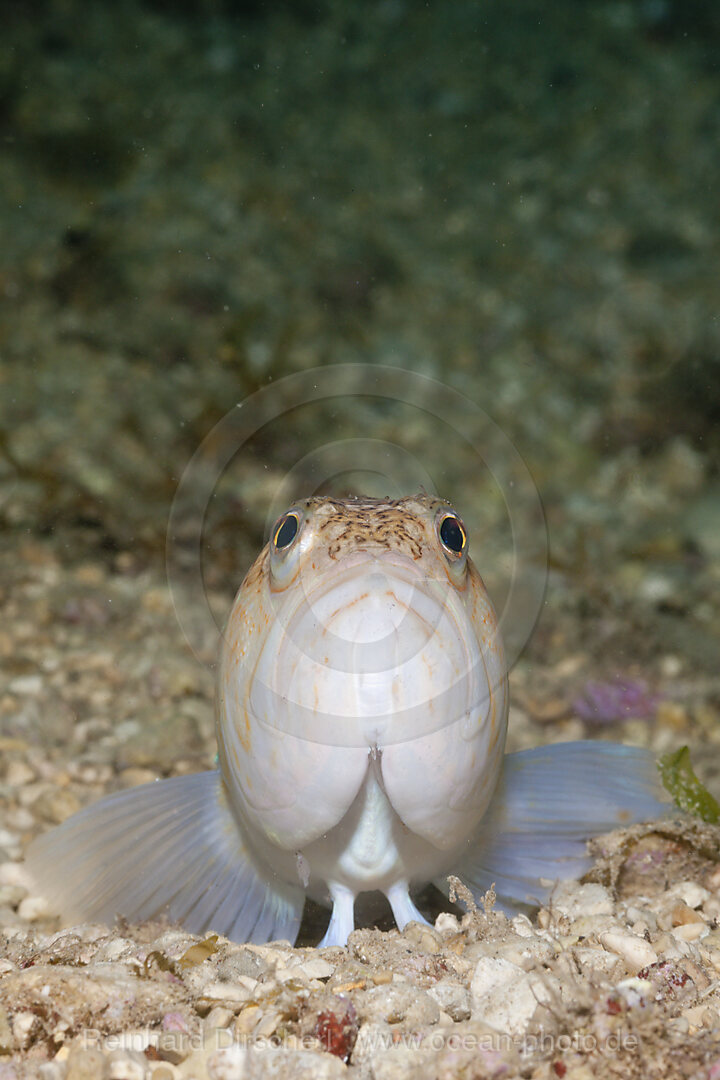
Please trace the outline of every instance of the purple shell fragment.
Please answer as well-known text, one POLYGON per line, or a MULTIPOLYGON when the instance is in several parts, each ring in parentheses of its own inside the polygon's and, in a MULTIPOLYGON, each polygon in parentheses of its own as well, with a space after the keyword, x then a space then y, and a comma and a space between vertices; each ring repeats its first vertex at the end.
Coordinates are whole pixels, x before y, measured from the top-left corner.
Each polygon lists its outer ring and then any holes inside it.
POLYGON ((654 715, 657 705, 661 699, 661 695, 650 692, 645 680, 617 678, 611 681, 587 681, 582 694, 572 703, 575 714, 587 722, 601 724, 618 722, 630 717, 644 719, 649 718, 654 715))

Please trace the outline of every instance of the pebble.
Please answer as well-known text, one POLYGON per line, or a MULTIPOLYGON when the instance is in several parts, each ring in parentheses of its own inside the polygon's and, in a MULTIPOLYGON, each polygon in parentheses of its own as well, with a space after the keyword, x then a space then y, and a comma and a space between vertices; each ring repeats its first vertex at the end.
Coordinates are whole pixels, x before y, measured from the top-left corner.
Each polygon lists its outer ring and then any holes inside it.
POLYGON ((0 1004, 0 1055, 9 1054, 12 1052, 14 1044, 14 1038, 8 1014, 4 1007, 0 1004))
POLYGON ((387 985, 375 986, 367 990, 357 1006, 359 1016, 364 1020, 381 1020, 394 1024, 401 1023, 411 1026, 436 1023, 439 1018, 440 1008, 436 1000, 425 991, 409 985, 395 982, 387 985))
POLYGON ((335 965, 330 964, 327 960, 318 957, 276 971, 276 978, 281 982, 294 978, 299 978, 305 980, 318 979, 322 980, 330 977, 335 972, 335 965))
POLYGON ((219 1051, 194 1054, 179 1067, 178 1074, 184 1080, 200 1080, 206 1076, 209 1080, 241 1080, 252 1077, 261 1080, 339 1080, 347 1075, 347 1068, 342 1061, 330 1054, 301 1049, 286 1050, 279 1048, 258 1049, 233 1046, 219 1051))
POLYGON ((530 970, 539 964, 548 962, 556 951, 555 944, 536 935, 529 938, 507 934, 501 945, 495 948, 494 954, 508 960, 526 970, 530 970))
POLYGON ((625 913, 627 919, 631 925, 640 923, 650 931, 653 932, 657 930, 658 923, 656 914, 648 908, 631 904, 627 906, 625 913))
POLYGON ((471 982, 472 1016, 488 1024, 498 1031, 517 1036, 524 1034, 539 1004, 549 1000, 554 989, 559 989, 559 982, 550 976, 541 977, 537 974, 524 971, 521 967, 504 959, 495 957, 485 957, 478 962, 471 982))
POLYGON ((239 1013, 235 1022, 234 1030, 234 1034, 236 1038, 248 1035, 253 1031, 262 1015, 262 1011, 258 1005, 250 1004, 239 1013))
POLYGON ((452 1020, 457 1022, 466 1020, 470 1018, 472 1001, 469 989, 460 982, 444 978, 429 988, 428 993, 437 1003, 444 1012, 450 1016, 452 1020))
POLYGON ((254 992, 246 986, 239 983, 215 982, 207 985, 202 989, 201 1000, 208 1002, 213 1002, 217 1001, 238 1006, 250 1001, 254 992))
POLYGON ((203 1020, 203 1029, 206 1031, 211 1031, 216 1029, 227 1028, 234 1018, 234 1012, 230 1009, 223 1006, 214 1006, 203 1020))
POLYGON ((587 975, 594 974, 608 978, 613 978, 622 962, 618 955, 603 948, 588 946, 577 946, 572 949, 572 954, 583 973, 587 975))
POLYGON ((694 924, 698 923, 704 926, 705 922, 703 916, 692 907, 688 906, 683 900, 672 908, 671 914, 671 923, 673 927, 678 927, 687 924, 694 924))
POLYGON ((563 915, 572 920, 585 917, 612 915, 615 909, 614 900, 609 890, 602 885, 592 883, 581 885, 574 881, 560 881, 554 888, 551 894, 549 904, 553 916, 563 915))
POLYGON ((666 896, 677 897, 690 908, 694 909, 699 907, 707 900, 711 897, 710 891, 696 882, 690 881, 685 881, 674 884, 667 892, 666 896))
POLYGON ((9 763, 6 772, 5 781, 12 787, 18 787, 30 783, 36 779, 36 775, 33 769, 25 762, 16 760, 9 763))
POLYGON ((124 1050, 114 1050, 107 1055, 106 1064, 106 1075, 109 1080, 146 1080, 147 1064, 147 1058, 140 1051, 124 1050))
POLYGON ((697 940, 707 934, 708 928, 702 920, 701 922, 694 922, 676 926, 672 931, 674 937, 684 942, 689 942, 697 940))
POLYGON ((372 975, 372 980, 375 985, 384 985, 393 982, 393 972, 389 969, 381 969, 376 971, 372 975))
POLYGON ((41 818, 55 824, 60 824, 82 807, 81 803, 71 790, 64 788, 51 788, 50 790, 46 790, 35 799, 32 805, 34 812, 41 818))
MULTIPOLYGON (((19 838, 16 834, 5 828, 0 828, 0 847, 8 849, 13 849, 19 846, 19 838)), ((14 864, 7 862, 0 864, 0 883, 4 882, 2 875, 4 871, 4 867, 9 866, 14 864)))
POLYGON ((266 1039, 273 1035, 277 1028, 281 1020, 281 1016, 277 1011, 273 1010, 264 1014, 259 1021, 253 1032, 254 1036, 258 1039, 266 1039))
POLYGON ((49 902, 45 897, 29 895, 25 897, 20 903, 18 907, 18 914, 21 918, 32 922, 45 916, 49 910, 49 902))
POLYGON ((15 1044, 22 1049, 29 1043, 31 1031, 38 1021, 34 1013, 29 1011, 19 1011, 14 1016, 12 1020, 12 1033, 15 1044))
POLYGON ((442 935, 448 934, 452 935, 460 933, 460 924, 456 916, 449 912, 441 912, 437 917, 435 923, 435 929, 442 935))
POLYGON ((11 693, 23 696, 38 696, 42 692, 43 686, 43 678, 39 675, 26 675, 19 676, 11 680, 8 687, 11 693))
POLYGON ((657 953, 650 943, 628 931, 619 928, 615 930, 607 930, 598 934, 598 939, 604 947, 622 958, 631 974, 635 974, 643 968, 657 961, 657 953))
POLYGON ((17 908, 19 904, 27 894, 27 889, 20 885, 2 885, 0 888, 0 908, 4 907, 17 908))
POLYGON ((442 942, 441 936, 435 928, 413 921, 408 924, 404 929, 402 935, 405 940, 416 949, 420 951, 432 954, 437 954, 440 950, 442 942))

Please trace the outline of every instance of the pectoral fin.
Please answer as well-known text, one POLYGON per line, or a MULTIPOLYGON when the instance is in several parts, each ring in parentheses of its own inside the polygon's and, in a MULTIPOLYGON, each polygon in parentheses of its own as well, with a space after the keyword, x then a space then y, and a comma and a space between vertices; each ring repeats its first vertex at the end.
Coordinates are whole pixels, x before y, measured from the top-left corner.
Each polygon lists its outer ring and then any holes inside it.
POLYGON ((262 943, 279 938, 295 941, 304 904, 304 892, 281 881, 253 855, 244 842, 240 827, 227 799, 220 772, 207 772, 155 782, 112 794, 69 818, 66 822, 35 839, 27 852, 27 865, 43 894, 65 918, 112 922, 119 915, 135 922, 163 915, 196 933, 213 930, 237 941, 262 943))
MULTIPOLYGON (((581 877, 592 864, 587 852, 587 840, 623 825, 664 816, 672 806, 661 784, 653 753, 645 749, 588 740, 547 746, 505 755, 502 774, 474 845, 457 869, 457 874, 478 898, 494 884, 501 906, 536 905, 546 900, 551 889, 540 881, 581 877)), ((438 879, 435 884, 447 893, 447 880, 438 879)))

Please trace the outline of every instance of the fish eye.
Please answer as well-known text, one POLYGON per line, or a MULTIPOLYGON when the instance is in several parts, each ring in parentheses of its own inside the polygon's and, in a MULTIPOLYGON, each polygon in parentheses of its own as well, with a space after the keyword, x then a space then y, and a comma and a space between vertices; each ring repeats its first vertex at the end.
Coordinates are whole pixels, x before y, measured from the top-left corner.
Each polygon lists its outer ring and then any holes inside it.
POLYGON ((467 545, 467 535, 462 522, 455 514, 446 514, 441 520, 439 525, 438 534, 443 547, 454 555, 462 555, 467 545))
POLYGON ((276 524, 273 535, 273 543, 276 550, 283 550, 289 547, 295 539, 299 530, 299 515, 295 512, 290 512, 283 515, 276 524))

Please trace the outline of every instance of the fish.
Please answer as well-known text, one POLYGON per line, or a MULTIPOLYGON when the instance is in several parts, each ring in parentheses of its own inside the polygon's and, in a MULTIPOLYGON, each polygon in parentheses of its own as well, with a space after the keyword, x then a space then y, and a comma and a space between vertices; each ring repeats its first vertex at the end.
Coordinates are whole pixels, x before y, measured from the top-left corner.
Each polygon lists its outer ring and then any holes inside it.
POLYGON ((422 493, 394 499, 316 496, 296 501, 281 515, 238 590, 222 639, 216 696, 217 770, 160 780, 108 795, 32 841, 25 860, 40 890, 66 920, 140 921, 164 915, 195 933, 214 932, 240 942, 296 941, 307 896, 332 909, 321 946, 346 945, 369 893, 384 893, 400 931, 411 921, 427 922, 412 896, 431 881, 447 895, 452 874, 479 900, 492 885, 504 910, 526 910, 547 901, 553 880, 580 877, 590 866, 586 841, 616 827, 665 815, 669 805, 652 754, 643 748, 586 740, 505 753, 509 700, 508 676, 498 617, 470 553, 468 529, 451 502, 422 493))

